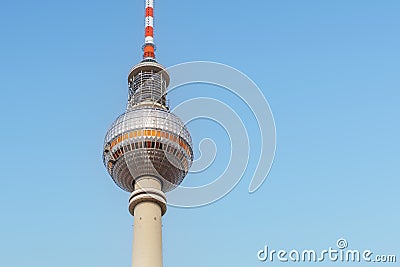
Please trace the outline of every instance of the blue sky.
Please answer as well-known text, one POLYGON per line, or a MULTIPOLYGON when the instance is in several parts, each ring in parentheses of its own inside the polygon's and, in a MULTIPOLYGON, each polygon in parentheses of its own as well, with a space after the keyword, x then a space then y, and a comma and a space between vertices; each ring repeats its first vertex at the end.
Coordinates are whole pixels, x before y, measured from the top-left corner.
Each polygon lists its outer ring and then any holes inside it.
MULTIPOLYGON (((267 98, 274 115, 277 133, 277 147, 275 161, 267 180, 255 194, 248 194, 247 190, 258 153, 253 154, 246 174, 236 188, 227 196, 214 204, 194 209, 169 208, 163 222, 164 246, 164 266, 260 266, 279 263, 259 262, 255 254, 267 244, 276 249, 310 249, 321 250, 334 245, 338 238, 345 237, 353 249, 369 249, 381 254, 400 254, 399 180, 400 54, 400 2, 395 0, 283 1, 160 1, 156 2, 156 28, 157 58, 165 67, 197 59, 224 63, 242 71, 255 81, 267 98)), ((127 93, 126 78, 129 68, 140 60, 143 40, 143 0, 93 1, 16 1, 2 2, 0 10, 0 99, 2 152, 0 156, 2 167, 0 194, 0 265, 10 267, 29 266, 131 266, 132 219, 127 210, 128 195, 115 186, 102 164, 101 156, 104 136, 110 123, 124 111, 127 93)), ((199 96, 230 98, 211 86, 204 86, 197 90, 180 90, 170 96, 172 106, 186 99, 199 96)), ((195 143, 210 134, 205 129, 219 128, 200 121, 189 126, 195 143)), ((223 153, 216 165, 203 174, 205 179, 217 174, 224 162, 223 153)), ((224 148, 225 134, 215 135, 215 142, 224 148)), ((202 176, 189 175, 186 181, 196 183, 202 176)), ((249 122, 248 131, 254 135, 254 122, 249 122)), ((287 266, 303 265, 298 263, 282 263, 287 266)))

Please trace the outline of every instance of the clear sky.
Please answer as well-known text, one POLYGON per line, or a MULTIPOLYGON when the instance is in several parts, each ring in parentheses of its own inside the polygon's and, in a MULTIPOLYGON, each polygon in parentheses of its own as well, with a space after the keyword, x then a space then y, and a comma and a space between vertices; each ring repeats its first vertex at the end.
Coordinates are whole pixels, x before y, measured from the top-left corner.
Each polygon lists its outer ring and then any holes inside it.
MULTIPOLYGON (((251 154, 249 167, 239 184, 229 195, 213 204, 195 209, 169 208, 163 222, 164 267, 303 265, 299 263, 259 262, 256 253, 266 245, 274 249, 324 249, 336 246, 336 239, 346 238, 351 249, 369 249, 381 254, 396 254, 400 262, 400 170, 399 143, 400 91, 400 0, 345 0, 329 1, 313 0, 197 1, 157 0, 156 5, 156 27, 157 59, 165 66, 196 60, 214 61, 229 65, 247 74, 263 91, 273 111, 277 133, 277 147, 275 161, 268 178, 256 193, 248 194, 248 188, 259 152, 251 154)), ((0 266, 9 267, 131 266, 132 220, 127 208, 129 194, 116 187, 104 168, 101 157, 104 136, 110 124, 125 108, 127 92, 126 77, 130 67, 142 59, 144 0, 92 1, 63 0, 41 1, 15 0, 2 2, 0 8, 0 102, 2 151, 0 158, 2 168, 0 192, 0 266)), ((170 95, 172 107, 185 99, 202 96, 230 99, 213 86, 198 86, 198 90, 182 90, 170 95)), ((189 126, 195 144, 221 129, 207 121, 199 121, 189 126)), ((223 152, 215 166, 200 174, 187 176, 187 182, 201 184, 221 172, 225 159, 223 152)), ((225 147, 226 134, 214 135, 216 146, 225 147)), ((248 131, 256 140, 254 122, 249 122, 248 131)))

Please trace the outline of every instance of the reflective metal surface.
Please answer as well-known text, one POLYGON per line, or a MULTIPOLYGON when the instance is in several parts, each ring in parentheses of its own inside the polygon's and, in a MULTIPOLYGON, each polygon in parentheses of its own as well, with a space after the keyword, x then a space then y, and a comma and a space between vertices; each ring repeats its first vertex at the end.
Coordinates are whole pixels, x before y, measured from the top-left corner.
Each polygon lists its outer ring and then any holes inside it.
POLYGON ((162 183, 162 189, 164 192, 169 191, 181 183, 188 171, 192 163, 193 158, 192 143, 190 135, 187 129, 183 123, 177 116, 165 109, 148 106, 139 106, 118 117, 109 129, 105 138, 103 160, 105 165, 116 184, 126 191, 133 192, 134 181, 143 176, 149 175, 159 178, 162 183))

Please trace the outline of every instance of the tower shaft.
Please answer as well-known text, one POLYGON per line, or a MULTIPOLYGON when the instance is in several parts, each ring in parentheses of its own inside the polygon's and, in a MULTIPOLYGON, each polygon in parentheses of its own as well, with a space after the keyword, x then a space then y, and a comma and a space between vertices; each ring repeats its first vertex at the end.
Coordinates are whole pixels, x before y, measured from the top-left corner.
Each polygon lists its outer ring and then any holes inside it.
MULTIPOLYGON (((137 203, 133 203, 131 209, 133 209, 134 221, 134 233, 132 267, 162 267, 162 226, 163 204, 158 203, 156 195, 152 196, 152 191, 161 190, 161 184, 158 180, 151 177, 147 177, 138 181, 135 186, 135 191, 142 191, 138 194, 133 191, 132 196, 136 195, 143 197, 142 201, 137 201, 137 203)), ((131 198, 131 202, 135 197, 131 198)))

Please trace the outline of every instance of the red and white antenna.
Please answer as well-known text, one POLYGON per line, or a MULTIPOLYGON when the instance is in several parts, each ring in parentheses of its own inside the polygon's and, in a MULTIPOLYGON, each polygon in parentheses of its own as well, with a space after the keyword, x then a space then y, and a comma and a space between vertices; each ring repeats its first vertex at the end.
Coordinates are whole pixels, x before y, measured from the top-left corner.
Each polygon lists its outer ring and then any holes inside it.
POLYGON ((144 51, 143 58, 145 60, 155 60, 155 54, 154 33, 154 0, 145 0, 146 9, 145 10, 145 42, 143 46, 143 53, 144 51))

